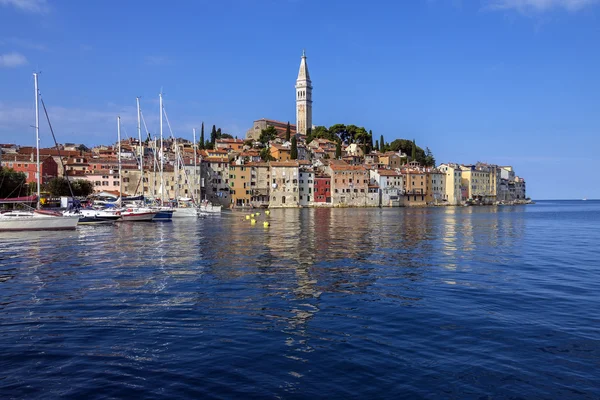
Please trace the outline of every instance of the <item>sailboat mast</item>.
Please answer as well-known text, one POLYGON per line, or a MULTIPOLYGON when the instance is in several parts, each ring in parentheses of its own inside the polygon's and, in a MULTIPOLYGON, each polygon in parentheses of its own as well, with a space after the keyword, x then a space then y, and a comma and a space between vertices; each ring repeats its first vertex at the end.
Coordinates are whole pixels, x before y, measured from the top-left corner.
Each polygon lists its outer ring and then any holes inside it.
POLYGON ((179 183, 180 179, 179 172, 179 150, 177 142, 177 139, 173 136, 175 147, 175 165, 174 163, 175 170, 174 168, 175 174, 175 185, 176 183, 175 192, 175 198, 178 205, 179 198, 180 196, 179 183))
POLYGON ((141 138, 141 119, 140 104, 139 97, 136 97, 137 111, 137 122, 138 136, 139 144, 138 148, 140 152, 140 173, 141 189, 142 197, 144 194, 144 172, 143 165, 144 149, 141 138))
POLYGON ((39 102, 38 81, 38 77, 37 73, 33 73, 34 79, 35 101, 35 122, 36 144, 36 172, 37 194, 37 200, 36 209, 40 209, 40 160, 40 155, 39 122, 39 102))
POLYGON ((164 204, 164 198, 165 200, 163 173, 164 159, 163 136, 163 104, 162 91, 159 95, 159 102, 160 114, 159 119, 160 141, 160 162, 159 169, 160 173, 161 191, 161 204, 164 204))
POLYGON ((119 198, 120 200, 120 204, 122 204, 123 190, 122 186, 123 178, 122 180, 121 153, 121 129, 120 116, 118 116, 117 119, 118 142, 118 164, 119 186, 119 190, 120 194, 119 198))
POLYGON ((192 191, 194 195, 196 194, 197 180, 197 153, 196 132, 196 128, 193 128, 193 140, 194 146, 193 144, 194 156, 194 161, 193 182, 193 187, 192 191))

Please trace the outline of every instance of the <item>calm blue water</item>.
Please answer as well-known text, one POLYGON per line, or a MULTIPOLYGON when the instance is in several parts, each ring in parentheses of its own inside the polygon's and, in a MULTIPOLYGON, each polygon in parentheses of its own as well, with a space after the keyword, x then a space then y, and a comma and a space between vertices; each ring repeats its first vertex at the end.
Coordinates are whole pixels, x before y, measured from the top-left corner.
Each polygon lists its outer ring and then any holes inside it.
POLYGON ((316 398, 455 398, 591 399, 600 397, 600 201, 542 202, 532 206, 399 209, 272 210, 270 227, 252 226, 238 214, 225 213, 219 217, 190 222, 155 223, 125 223, 112 227, 82 227, 73 232, 0 234, 0 398, 316 398))

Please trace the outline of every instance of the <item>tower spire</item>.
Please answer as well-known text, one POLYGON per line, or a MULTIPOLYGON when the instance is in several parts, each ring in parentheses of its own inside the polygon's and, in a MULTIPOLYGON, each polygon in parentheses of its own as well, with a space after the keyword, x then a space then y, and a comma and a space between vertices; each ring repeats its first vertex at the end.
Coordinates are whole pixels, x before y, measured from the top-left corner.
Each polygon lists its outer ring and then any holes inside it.
POLYGON ((304 48, 303 51, 300 66, 295 88, 296 88, 296 129, 297 133, 307 134, 307 129, 312 127, 312 84, 309 73, 306 59, 307 59, 304 48))

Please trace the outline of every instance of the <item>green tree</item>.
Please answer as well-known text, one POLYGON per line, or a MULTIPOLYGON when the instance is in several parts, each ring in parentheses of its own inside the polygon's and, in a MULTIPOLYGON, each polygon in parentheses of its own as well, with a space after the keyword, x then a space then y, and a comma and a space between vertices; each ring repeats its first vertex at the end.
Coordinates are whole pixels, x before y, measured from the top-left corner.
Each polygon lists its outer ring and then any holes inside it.
POLYGON ((230 134, 226 133, 222 133, 220 137, 220 139, 233 139, 233 136, 230 134))
POLYGON ((221 128, 218 128, 216 134, 216 139, 221 139, 222 137, 222 133, 221 128))
MULTIPOLYGON (((18 197, 29 194, 28 189, 29 189, 26 183, 26 175, 22 172, 17 172, 10 168, 2 167, 0 173, 0 198, 18 197)), ((37 190, 37 186, 34 186, 34 190, 37 190)))
POLYGON ((80 145, 79 145, 76 149, 81 152, 88 152, 90 151, 88 147, 82 144, 80 145))
POLYGON ((268 126, 267 128, 262 130, 259 139, 258 139, 261 143, 266 144, 270 141, 275 139, 276 137, 277 139, 277 130, 272 126, 268 126))
POLYGON ((416 160, 417 156, 416 157, 417 152, 417 148, 415 140, 413 139, 412 147, 411 152, 411 158, 413 161, 416 160))
POLYGON ((45 190, 49 192, 52 196, 56 197, 61 196, 71 196, 71 191, 69 187, 69 183, 67 179, 63 177, 55 177, 49 181, 46 185, 45 190))
POLYGON ((291 131, 290 125, 289 121, 288 121, 286 129, 285 138, 286 141, 290 141, 291 131))
POLYGON ((337 159, 341 158, 341 141, 339 141, 336 143, 335 158, 337 159))
POLYGON ((381 152, 384 152, 388 149, 385 148, 385 143, 383 135, 380 136, 379 147, 381 152))
POLYGON ((311 141, 314 139, 320 138, 329 140, 333 141, 337 141, 338 140, 337 136, 329 131, 329 129, 324 126, 316 126, 314 130, 311 129, 311 141))
POLYGON ((374 149, 378 151, 379 151, 379 141, 377 140, 376 139, 374 149))
POLYGON ((264 147, 260 152, 260 156, 261 158, 264 162, 275 161, 275 158, 271 155, 269 147, 264 147))
POLYGON ((74 196, 82 197, 86 197, 93 193, 94 189, 93 185, 89 180, 79 179, 72 182, 71 184, 74 196))
POLYGON ((215 144, 217 137, 217 132, 216 127, 214 124, 212 127, 211 136, 211 140, 210 138, 211 144, 211 148, 214 149, 215 144))
POLYGON ((295 136, 293 138, 292 136, 291 143, 290 158, 294 160, 298 159, 298 153, 297 140, 295 136))
POLYGON ((205 149, 205 144, 204 127, 204 122, 202 122, 201 129, 200 139, 199 144, 199 149, 205 149))
POLYGON ((431 151, 428 147, 426 147, 424 160, 423 163, 425 166, 430 167, 435 167, 436 162, 432 152, 431 151))
POLYGON ((307 129, 307 133, 305 138, 305 142, 306 144, 310 143, 313 139, 313 134, 312 129, 311 127, 307 129))

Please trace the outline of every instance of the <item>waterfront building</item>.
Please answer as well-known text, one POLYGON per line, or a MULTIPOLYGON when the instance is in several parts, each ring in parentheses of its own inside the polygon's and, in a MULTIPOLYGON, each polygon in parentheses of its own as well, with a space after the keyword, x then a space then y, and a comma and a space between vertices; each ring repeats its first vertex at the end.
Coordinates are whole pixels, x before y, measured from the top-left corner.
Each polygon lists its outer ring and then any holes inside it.
POLYGON ((328 175, 320 173, 316 173, 314 180, 314 198, 313 205, 321 206, 322 205, 331 205, 332 201, 331 194, 331 177, 328 175))
POLYGON ((202 189, 202 199, 205 199, 216 205, 221 205, 228 208, 231 204, 231 200, 229 190, 229 162, 227 156, 203 156, 201 163, 201 176, 200 185, 202 189))
POLYGON ((269 206, 270 178, 271 171, 268 163, 264 162, 252 162, 244 164, 250 168, 250 201, 252 206, 257 207, 265 207, 269 206))
POLYGON ((404 184, 403 181, 403 176, 397 170, 385 169, 376 169, 374 168, 369 170, 370 176, 369 194, 376 193, 378 194, 378 205, 386 207, 391 207, 400 206, 401 202, 404 184))
POLYGON ((484 164, 479 163, 475 165, 461 165, 461 177, 462 185, 467 188, 467 199, 482 204, 492 204, 496 199, 495 190, 496 180, 496 170, 484 164))
POLYGON ((421 168, 413 165, 405 167, 402 171, 404 188, 404 206, 422 206, 426 205, 427 173, 421 168))
POLYGON ((440 170, 436 169, 429 169, 427 172, 427 179, 426 202, 429 204, 441 204, 448 201, 445 188, 445 180, 446 174, 440 170))
POLYGON ((309 73, 306 58, 307 58, 305 52, 303 51, 298 75, 295 88, 296 90, 296 124, 297 132, 301 134, 306 135, 308 128, 312 128, 312 84, 309 73))
POLYGON ((362 165, 350 165, 340 160, 332 160, 329 165, 325 167, 325 172, 331 176, 332 202, 334 206, 350 206, 354 207, 375 206, 379 204, 372 204, 368 200, 368 188, 370 179, 367 169, 362 165))
POLYGON ((526 195, 526 186, 525 181, 524 179, 517 176, 516 175, 514 182, 514 195, 513 199, 516 200, 524 200, 527 198, 526 195))
POLYGON ((230 193, 232 206, 237 207, 249 207, 251 203, 252 192, 251 191, 251 168, 242 163, 238 164, 233 163, 229 165, 229 179, 230 193))
POLYGON ((445 174, 444 185, 445 197, 449 205, 460 205, 462 201, 461 184, 461 169, 458 164, 450 163, 441 164, 441 165, 437 168, 445 174))
POLYGON ((299 163, 295 160, 289 161, 276 161, 270 162, 271 174, 271 186, 269 207, 273 208, 282 207, 299 207, 299 163))
POLYGON ((299 161, 300 168, 299 169, 299 205, 302 207, 307 207, 313 204, 314 198, 314 185, 315 173, 312 167, 312 165, 303 163, 302 161, 299 161))

